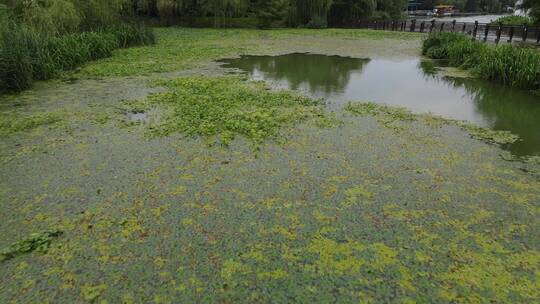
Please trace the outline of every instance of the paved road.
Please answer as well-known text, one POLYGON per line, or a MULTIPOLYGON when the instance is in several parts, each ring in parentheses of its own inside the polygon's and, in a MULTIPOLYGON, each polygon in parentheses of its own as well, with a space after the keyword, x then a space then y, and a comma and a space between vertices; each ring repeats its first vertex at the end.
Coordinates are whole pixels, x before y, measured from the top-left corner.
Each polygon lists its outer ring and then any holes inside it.
MULTIPOLYGON (((480 23, 488 23, 492 21, 494 21, 500 17, 504 16, 506 15, 478 15, 474 16, 470 16, 456 17, 449 16, 451 17, 444 17, 436 18, 437 21, 447 21, 452 22, 450 21, 455 20, 458 22, 473 22, 477 21, 480 23)), ((419 20, 424 20, 426 19, 431 20, 434 18, 432 17, 420 17, 416 19, 419 20)))

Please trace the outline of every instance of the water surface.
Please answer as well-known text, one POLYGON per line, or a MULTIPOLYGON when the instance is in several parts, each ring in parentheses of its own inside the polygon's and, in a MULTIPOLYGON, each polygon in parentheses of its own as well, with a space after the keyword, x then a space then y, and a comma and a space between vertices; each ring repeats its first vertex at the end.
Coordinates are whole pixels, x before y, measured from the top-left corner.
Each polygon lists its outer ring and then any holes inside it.
POLYGON ((271 82, 274 86, 302 91, 314 97, 327 99, 332 107, 339 108, 349 101, 368 101, 407 108, 415 113, 430 113, 448 118, 468 121, 477 125, 498 130, 507 130, 520 136, 522 140, 505 148, 518 155, 540 155, 540 97, 526 91, 511 88, 477 79, 442 76, 438 71, 439 67, 432 62, 415 59, 394 61, 382 59, 375 60, 311 54, 295 53, 279 56, 245 56, 235 59, 222 60, 225 67, 237 68, 248 73, 252 79, 271 82))

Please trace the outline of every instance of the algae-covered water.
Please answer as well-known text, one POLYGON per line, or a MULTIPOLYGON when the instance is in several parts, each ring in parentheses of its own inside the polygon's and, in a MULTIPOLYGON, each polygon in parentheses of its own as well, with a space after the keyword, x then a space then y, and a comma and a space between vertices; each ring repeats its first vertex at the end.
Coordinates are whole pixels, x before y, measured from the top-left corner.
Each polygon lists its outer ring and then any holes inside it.
POLYGON ((430 113, 447 118, 467 121, 480 126, 498 130, 505 130, 517 135, 522 139, 504 147, 517 155, 540 155, 540 97, 529 92, 508 87, 469 77, 444 75, 444 68, 436 63, 419 59, 367 59, 300 53, 294 53, 278 56, 245 56, 235 59, 222 60, 225 67, 237 68, 247 72, 254 80, 265 80, 279 87, 303 91, 313 96, 327 99, 331 107, 338 108, 348 101, 366 101, 404 107, 417 113, 430 113))
MULTIPOLYGON (((358 103, 344 107, 345 92, 357 90, 350 80, 364 75, 378 61, 387 62, 386 69, 401 67, 415 72, 411 78, 426 77, 425 81, 447 86, 432 65, 418 65, 420 38, 416 34, 357 30, 289 30, 185 29, 172 27, 158 30, 158 45, 121 50, 112 57, 83 67, 70 81, 43 82, 18 95, 0 96, 0 303, 479 303, 535 303, 540 296, 540 247, 539 220, 540 184, 538 159, 516 159, 492 143, 501 132, 473 129, 427 115, 414 115, 401 109, 358 103), (313 51, 373 60, 339 59, 344 65, 332 63, 335 57, 319 57, 318 64, 302 68, 318 70, 321 79, 308 78, 309 70, 298 70, 296 76, 279 76, 309 93, 328 98, 328 106, 294 92, 280 92, 263 83, 254 83, 219 66, 214 60, 249 54, 271 55, 313 51), (332 74, 334 81, 329 82, 325 73, 332 74)), ((385 81, 370 81, 371 102, 393 103, 372 91, 385 81)))

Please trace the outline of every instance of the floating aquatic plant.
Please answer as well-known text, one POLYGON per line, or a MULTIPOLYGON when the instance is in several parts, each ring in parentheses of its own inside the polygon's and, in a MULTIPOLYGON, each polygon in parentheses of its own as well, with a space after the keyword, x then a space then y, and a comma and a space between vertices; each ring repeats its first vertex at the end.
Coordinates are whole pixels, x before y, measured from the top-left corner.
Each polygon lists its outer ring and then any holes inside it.
MULTIPOLYGON (((228 145, 232 139, 239 135, 244 136, 259 144, 266 139, 280 139, 282 127, 297 123, 306 119, 316 117, 320 122, 325 114, 317 108, 321 101, 314 100, 289 91, 271 91, 262 83, 246 82, 236 77, 198 77, 185 77, 160 83, 169 91, 156 94, 150 97, 150 103, 158 104, 168 107, 168 113, 164 122, 154 127, 154 132, 161 134, 169 134, 177 131, 190 136, 218 136, 223 144, 228 145)), ((331 119, 324 119, 323 125, 328 125, 331 119)))
POLYGON ((14 243, 10 246, 0 252, 0 261, 5 261, 13 258, 20 255, 34 251, 43 252, 47 252, 53 240, 58 237, 63 233, 58 230, 52 230, 39 233, 35 233, 24 239, 14 243))

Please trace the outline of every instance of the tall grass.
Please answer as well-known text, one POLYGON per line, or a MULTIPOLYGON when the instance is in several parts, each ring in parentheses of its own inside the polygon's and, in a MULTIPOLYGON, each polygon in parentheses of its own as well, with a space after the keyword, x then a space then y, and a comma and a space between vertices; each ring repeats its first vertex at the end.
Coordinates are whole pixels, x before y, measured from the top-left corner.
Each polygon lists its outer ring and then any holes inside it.
POLYGON ((6 27, 2 27, 2 32, 0 36, 0 91, 10 90, 19 91, 29 87, 32 83, 32 74, 33 70, 32 65, 32 59, 28 51, 28 33, 23 29, 13 31, 6 27))
POLYGON ((527 89, 540 89, 540 54, 537 50, 521 47, 509 45, 503 45, 495 46, 472 40, 468 37, 461 34, 453 33, 439 33, 430 36, 423 42, 423 54, 429 57, 437 59, 448 59, 450 65, 470 69, 480 77, 507 85, 527 89))
POLYGON ((55 35, 34 30, 28 27, 12 22, 7 22, 0 30, 0 92, 15 91, 21 91, 31 86, 33 80, 44 80, 58 76, 62 71, 71 70, 89 61, 111 56, 115 49, 139 45, 154 44, 155 38, 152 29, 140 25, 122 24, 95 31, 61 35, 55 35))

